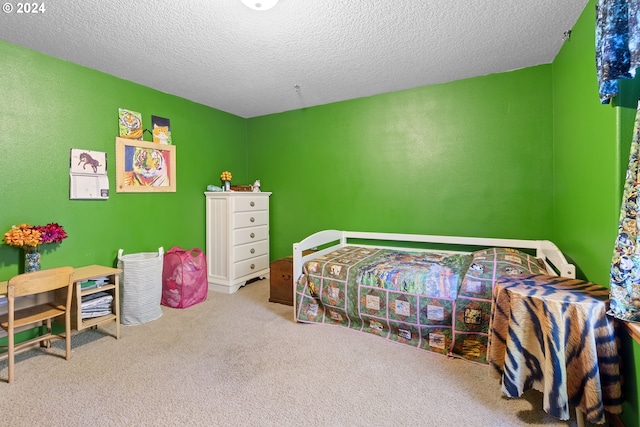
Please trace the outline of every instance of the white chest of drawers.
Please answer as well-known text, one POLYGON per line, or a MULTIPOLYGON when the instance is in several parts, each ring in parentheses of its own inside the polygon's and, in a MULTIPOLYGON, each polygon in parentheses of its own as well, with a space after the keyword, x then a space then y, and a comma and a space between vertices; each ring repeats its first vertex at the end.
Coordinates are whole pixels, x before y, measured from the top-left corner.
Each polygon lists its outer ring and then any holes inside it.
POLYGON ((270 192, 205 192, 206 202, 206 253, 209 289, 215 291, 226 293, 234 293, 249 280, 258 277, 267 277, 269 273, 269 200, 270 192))

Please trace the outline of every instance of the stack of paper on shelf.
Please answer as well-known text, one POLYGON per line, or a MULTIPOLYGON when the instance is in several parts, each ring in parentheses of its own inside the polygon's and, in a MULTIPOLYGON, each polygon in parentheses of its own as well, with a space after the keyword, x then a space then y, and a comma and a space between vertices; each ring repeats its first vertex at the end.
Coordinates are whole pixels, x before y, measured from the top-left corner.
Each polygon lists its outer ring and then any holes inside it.
POLYGON ((95 288, 98 288, 104 285, 109 283, 108 277, 106 276, 99 276, 101 277, 97 277, 90 280, 86 280, 81 282, 81 289, 84 290, 95 288))
POLYGON ((83 319, 97 317, 107 315, 113 313, 111 308, 113 299, 113 295, 107 292, 98 292, 93 294, 82 297, 81 310, 83 319))

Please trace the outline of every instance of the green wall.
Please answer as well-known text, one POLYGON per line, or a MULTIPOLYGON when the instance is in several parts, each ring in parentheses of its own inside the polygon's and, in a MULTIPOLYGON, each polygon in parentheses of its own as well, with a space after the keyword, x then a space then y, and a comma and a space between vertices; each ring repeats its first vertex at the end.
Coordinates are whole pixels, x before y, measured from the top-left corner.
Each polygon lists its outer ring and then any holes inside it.
MULTIPOLYGON (((241 118, 67 62, 0 41, 0 159, 0 230, 3 234, 14 224, 25 222, 42 225, 53 221, 62 224, 70 237, 58 245, 45 245, 42 260, 43 269, 63 265, 79 266, 95 263, 113 265, 120 247, 127 253, 157 250, 161 245, 167 250, 175 245, 188 248, 205 246, 204 192, 208 184, 220 184, 219 175, 222 170, 231 170, 238 181, 247 181, 246 121, 241 118), (177 191, 173 193, 115 193, 115 143, 119 106, 143 113, 143 127, 149 128, 151 114, 171 119, 173 138, 177 153, 177 191), (107 152, 110 198, 104 201, 69 200, 69 159, 71 147, 107 152)), ((17 249, 0 243, 0 280, 4 280, 21 271, 22 253, 17 249)))
POLYGON ((291 254, 292 244, 309 234, 324 229, 517 238, 551 239, 553 230, 552 175, 552 120, 551 65, 544 65, 512 72, 492 75, 249 119, 248 135, 250 175, 261 179, 263 188, 271 190, 271 212, 272 260, 291 254))
MULTIPOLYGON (((617 227, 622 186, 628 155, 631 113, 623 108, 601 105, 598 99, 594 52, 595 1, 589 3, 553 64, 250 119, 248 130, 250 175, 261 178, 264 185, 275 193, 271 197, 272 260, 291 253, 291 244, 316 231, 327 228, 392 232, 552 239, 578 267, 578 276, 608 286, 609 268, 617 227)), ((628 426, 638 424, 638 345, 624 336, 625 402, 623 418, 628 426)))
MULTIPOLYGON (((594 57, 595 0, 591 0, 553 64, 546 65, 249 119, 245 119, 0 41, 0 187, 0 233, 14 224, 59 222, 71 236, 61 244, 44 250, 43 268, 62 265, 113 264, 119 247, 127 253, 156 250, 160 246, 205 247, 204 190, 207 184, 218 184, 221 170, 231 170, 238 185, 261 179, 263 191, 271 191, 271 260, 291 254, 291 245, 313 232, 328 228, 368 231, 546 239, 554 240, 578 267, 580 276, 606 285, 617 224, 621 192, 634 110, 598 104, 594 57), (119 106, 141 112, 147 128, 152 114, 170 118, 177 152, 177 193, 115 193, 115 142, 119 106), (69 150, 75 148, 107 152, 111 193, 108 201, 69 200, 69 150)), ((622 415, 627 425, 638 425, 638 386, 634 374, 639 370, 640 346, 624 337, 627 401, 622 415)), ((0 281, 21 271, 22 255, 17 249, 0 244, 0 281)))
MULTIPOLYGON (((595 0, 590 0, 577 23, 572 30, 571 39, 565 43, 553 64, 554 156, 554 240, 577 265, 581 276, 609 287, 609 271, 617 230, 624 178, 628 160, 635 110, 635 106, 630 106, 626 96, 621 104, 620 99, 613 105, 601 105, 599 100, 595 61, 595 0)), ((639 425, 639 388, 636 373, 640 371, 640 345, 621 333, 625 401, 623 405, 622 419, 627 426, 639 425)))
MULTIPOLYGON (((579 267, 581 275, 608 287, 610 265, 617 228, 621 198, 620 167, 620 148, 617 133, 616 109, 609 105, 601 105, 599 101, 595 62, 595 5, 591 1, 572 31, 571 38, 563 47, 553 63, 554 119, 554 195, 555 241, 579 267)), ((626 169, 628 150, 624 156, 626 169)))

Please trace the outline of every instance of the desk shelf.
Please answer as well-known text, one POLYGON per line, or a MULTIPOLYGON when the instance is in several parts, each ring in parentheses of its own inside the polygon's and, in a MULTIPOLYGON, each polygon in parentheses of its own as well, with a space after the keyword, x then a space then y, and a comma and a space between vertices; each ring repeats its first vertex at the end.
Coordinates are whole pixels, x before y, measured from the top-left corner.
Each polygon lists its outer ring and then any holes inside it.
MULTIPOLYGON (((119 277, 122 270, 114 268, 96 265, 75 268, 73 274, 73 279, 74 283, 72 304, 71 321, 72 329, 79 331, 105 324, 109 322, 115 322, 116 326, 115 339, 119 338, 120 332, 119 277), (90 295, 102 291, 108 292, 113 295, 112 312, 104 316, 82 319, 82 313, 77 309, 81 306, 82 296, 90 295), (109 283, 101 286, 102 287, 81 290, 81 282, 92 279, 105 276, 109 277, 109 283)), ((8 281, 0 281, 0 300, 6 295, 8 281)), ((22 301, 20 306, 27 306, 34 303, 34 300, 22 301)), ((27 330, 19 333, 26 337, 33 332, 27 330)), ((6 306, 0 305, 0 311, 6 312, 6 306)), ((0 341, 7 338, 0 336, 0 341)), ((0 354, 1 359, 5 354, 0 354)))
POLYGON ((116 322, 116 331, 115 336, 118 340, 120 333, 119 290, 119 276, 122 270, 115 268, 92 265, 91 266, 81 267, 74 270, 73 278, 75 283, 72 303, 71 324, 72 329, 79 331, 111 322, 116 322), (113 297, 111 313, 103 316, 93 317, 82 319, 82 297, 94 294, 99 292, 103 292, 110 293, 113 297), (107 276, 108 283, 98 287, 82 290, 81 282, 107 276))
POLYGON ((100 324, 108 322, 111 322, 116 320, 116 315, 114 314, 109 314, 111 315, 99 316, 101 317, 83 319, 81 320, 82 324, 80 329, 85 329, 100 325, 100 324))

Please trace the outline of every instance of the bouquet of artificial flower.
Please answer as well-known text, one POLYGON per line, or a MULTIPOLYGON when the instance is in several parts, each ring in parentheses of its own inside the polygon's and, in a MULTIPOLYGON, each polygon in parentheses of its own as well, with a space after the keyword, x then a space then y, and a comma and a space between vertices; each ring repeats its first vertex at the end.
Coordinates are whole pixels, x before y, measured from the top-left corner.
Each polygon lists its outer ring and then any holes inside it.
POLYGON ((64 239, 68 237, 63 227, 56 223, 50 223, 44 226, 34 226, 35 229, 40 232, 41 236, 41 244, 56 243, 61 243, 64 239))
POLYGON ((55 243, 59 243, 63 240, 68 237, 63 227, 56 223, 51 223, 44 226, 33 226, 26 224, 15 225, 7 232, 4 235, 4 242, 9 245, 22 248, 29 247, 36 247, 42 244, 55 243))

